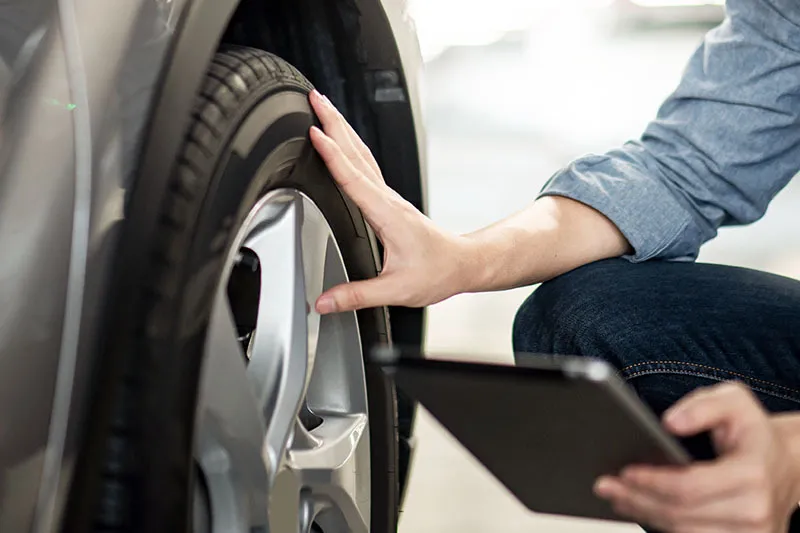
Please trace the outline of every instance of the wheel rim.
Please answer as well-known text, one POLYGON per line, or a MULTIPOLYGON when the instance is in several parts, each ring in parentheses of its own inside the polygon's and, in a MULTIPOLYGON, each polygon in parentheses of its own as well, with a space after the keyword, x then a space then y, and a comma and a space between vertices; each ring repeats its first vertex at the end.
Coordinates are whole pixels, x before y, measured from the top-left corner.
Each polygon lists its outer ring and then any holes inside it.
POLYGON ((324 290, 348 280, 345 266, 334 236, 322 213, 306 195, 294 190, 284 189, 270 192, 251 210, 238 234, 225 265, 223 281, 215 297, 206 344, 205 365, 200 393, 196 459, 202 476, 194 505, 196 532, 268 531, 272 533, 321 531, 325 533, 367 533, 370 528, 370 456, 366 388, 361 340, 355 312, 320 317, 313 309, 315 300, 324 290))

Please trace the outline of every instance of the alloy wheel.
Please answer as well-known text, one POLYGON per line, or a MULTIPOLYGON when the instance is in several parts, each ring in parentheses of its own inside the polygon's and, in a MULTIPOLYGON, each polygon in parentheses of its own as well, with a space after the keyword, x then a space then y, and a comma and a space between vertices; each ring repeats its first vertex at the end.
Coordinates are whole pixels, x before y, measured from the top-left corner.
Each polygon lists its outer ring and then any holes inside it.
POLYGON ((314 310, 314 302, 323 291, 347 280, 345 265, 332 232, 322 213, 309 198, 296 190, 280 189, 266 194, 249 213, 230 250, 213 306, 206 344, 205 368, 201 385, 196 450, 198 469, 194 510, 194 526, 197 533, 269 532, 274 533, 368 533, 370 529, 370 445, 363 353, 356 313, 319 316, 314 310))

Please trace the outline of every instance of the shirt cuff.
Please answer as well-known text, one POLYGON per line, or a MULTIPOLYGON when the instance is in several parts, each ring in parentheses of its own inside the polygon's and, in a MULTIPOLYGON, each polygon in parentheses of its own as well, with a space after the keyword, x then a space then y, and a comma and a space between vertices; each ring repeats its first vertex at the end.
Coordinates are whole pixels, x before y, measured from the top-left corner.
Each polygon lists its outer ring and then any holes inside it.
POLYGON ((678 260, 692 260, 696 258, 701 242, 699 232, 693 230, 693 219, 666 185, 624 151, 602 155, 592 155, 581 158, 553 176, 544 187, 539 196, 563 196, 590 206, 604 215, 616 225, 629 242, 635 253, 624 257, 633 262, 640 262, 655 258, 678 260))

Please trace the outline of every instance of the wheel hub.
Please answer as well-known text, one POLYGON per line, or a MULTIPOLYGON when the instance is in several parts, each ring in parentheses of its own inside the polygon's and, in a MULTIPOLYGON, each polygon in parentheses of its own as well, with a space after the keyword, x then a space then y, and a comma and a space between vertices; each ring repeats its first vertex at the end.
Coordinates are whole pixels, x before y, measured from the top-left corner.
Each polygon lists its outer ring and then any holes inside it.
POLYGON ((273 533, 368 533, 370 526, 370 473, 369 430, 362 346, 355 312, 320 317, 313 309, 315 300, 324 290, 347 280, 346 268, 332 232, 321 212, 308 197, 294 190, 283 190, 270 192, 251 210, 234 242, 213 307, 206 345, 206 355, 200 394, 196 457, 207 492, 207 503, 198 495, 195 507, 195 531, 202 531, 203 516, 209 517, 207 531, 214 533, 266 531, 273 533))

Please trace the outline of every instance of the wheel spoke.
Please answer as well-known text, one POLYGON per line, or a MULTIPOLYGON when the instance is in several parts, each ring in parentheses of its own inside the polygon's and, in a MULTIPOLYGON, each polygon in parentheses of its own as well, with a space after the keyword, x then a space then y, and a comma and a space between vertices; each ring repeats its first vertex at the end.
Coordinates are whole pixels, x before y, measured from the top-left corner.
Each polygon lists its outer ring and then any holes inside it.
POLYGON ((318 352, 321 318, 314 308, 316 301, 323 291, 341 281, 328 279, 331 268, 329 261, 335 262, 340 261, 335 243, 324 219, 319 211, 303 204, 303 219, 301 233, 301 244, 305 283, 305 293, 308 304, 308 348, 309 358, 314 365, 318 352))
POLYGON ((258 256, 261 267, 260 304, 247 374, 255 389, 258 402, 267 423, 266 446, 272 465, 278 465, 285 450, 287 437, 290 433, 306 390, 308 378, 314 361, 309 361, 307 308, 301 240, 302 216, 302 202, 297 196, 286 195, 275 198, 257 213, 262 219, 254 221, 256 228, 243 244, 258 256))
POLYGON ((315 413, 324 417, 324 413, 337 414, 358 414, 367 412, 367 404, 360 334, 355 313, 340 313, 322 317, 320 328, 317 359, 307 393, 306 400, 309 408, 315 413))
POLYGON ((217 296, 213 307, 206 347, 207 354, 201 387, 200 424, 201 430, 198 434, 198 459, 211 489, 211 496, 216 508, 226 510, 213 514, 213 531, 249 531, 250 528, 266 524, 268 475, 263 453, 263 443, 265 424, 246 374, 246 362, 238 340, 236 328, 225 294, 221 292, 217 296), (250 500, 244 505, 237 501, 237 494, 251 494, 250 500))
POLYGON ((367 483, 360 477, 369 475, 369 432, 366 414, 330 416, 325 417, 323 424, 310 433, 321 443, 313 449, 293 449, 289 452, 287 465, 299 477, 301 485, 307 489, 319 512, 318 523, 328 522, 322 527, 326 533, 337 533, 342 532, 365 533, 369 531, 370 496, 367 483))

